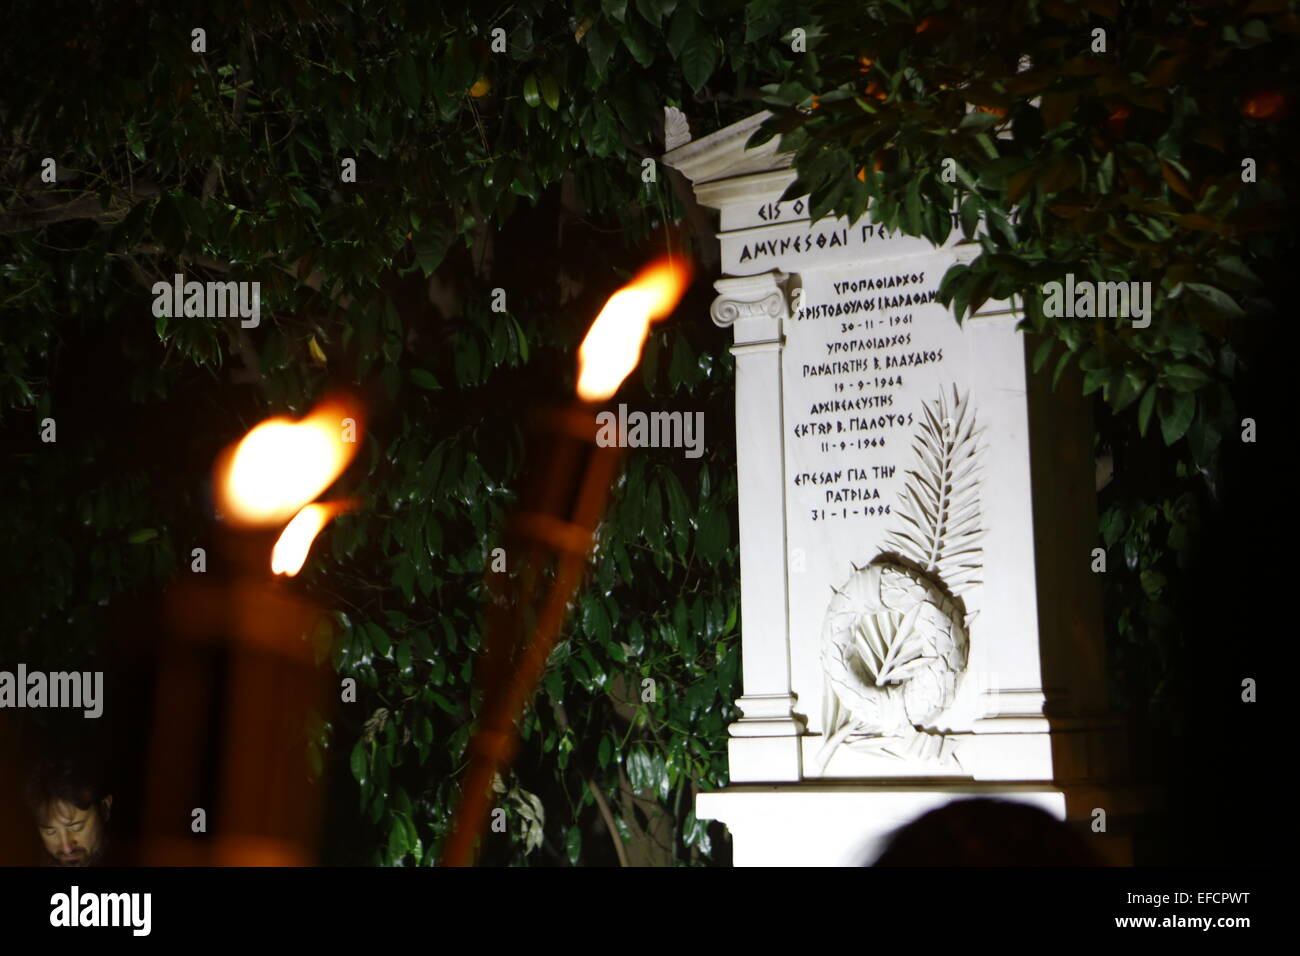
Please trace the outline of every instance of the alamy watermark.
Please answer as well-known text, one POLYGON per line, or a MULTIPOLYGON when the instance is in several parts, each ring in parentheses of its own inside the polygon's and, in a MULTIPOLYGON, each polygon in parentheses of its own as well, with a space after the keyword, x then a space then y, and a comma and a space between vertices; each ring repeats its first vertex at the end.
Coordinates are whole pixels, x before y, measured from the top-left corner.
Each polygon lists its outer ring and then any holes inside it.
POLYGON ((81 892, 79 886, 73 884, 68 891, 53 894, 50 899, 51 910, 49 921, 52 927, 130 927, 134 936, 148 936, 151 931, 152 894, 148 892, 81 892))
POLYGON ((1043 314, 1047 317, 1087 318, 1104 317, 1133 318, 1132 327, 1147 328, 1151 322, 1152 283, 1148 281, 1136 282, 1096 282, 1089 280, 1076 281, 1072 273, 1067 273, 1064 284, 1058 281, 1047 282, 1043 287, 1043 314))
POLYGON ((595 418, 600 427, 595 440, 600 447, 659 447, 684 448, 686 459, 700 458, 703 453, 704 412, 628 412, 627 404, 619 404, 617 415, 612 411, 600 411, 595 418))
POLYGON ((158 318, 185 317, 240 317, 242 328, 256 328, 260 322, 260 281, 231 281, 185 282, 182 274, 175 274, 173 282, 160 281, 155 283, 151 290, 154 296, 153 315, 158 318))
POLYGON ((92 719, 100 718, 103 710, 103 672, 58 672, 28 671, 25 664, 19 663, 15 672, 0 670, 0 708, 60 708, 83 709, 83 716, 92 719))

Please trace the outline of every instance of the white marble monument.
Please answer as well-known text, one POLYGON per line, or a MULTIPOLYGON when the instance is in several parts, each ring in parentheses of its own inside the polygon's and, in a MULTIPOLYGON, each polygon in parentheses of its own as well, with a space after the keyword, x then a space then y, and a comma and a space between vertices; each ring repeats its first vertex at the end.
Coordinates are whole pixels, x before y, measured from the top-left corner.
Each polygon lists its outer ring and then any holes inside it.
POLYGON ((942 249, 863 221, 809 221, 806 200, 777 202, 796 176, 778 138, 748 151, 744 144, 767 114, 762 113, 699 140, 682 142, 662 157, 689 180, 701 205, 719 210, 722 268, 711 318, 735 334, 742 607, 742 717, 729 727, 729 788, 698 796, 697 816, 721 821, 731 830, 736 865, 853 865, 871 861, 894 828, 959 796, 989 796, 1034 803, 1059 816, 1088 820, 1096 808, 1117 810, 1115 792, 1104 787, 1122 763, 1123 743, 1104 714, 1098 590, 1088 571, 1096 524, 1090 437, 1084 407, 1067 383, 1056 393, 1027 372, 1026 347, 1012 303, 990 303, 962 326, 934 296, 948 266, 979 251, 956 231, 942 249))

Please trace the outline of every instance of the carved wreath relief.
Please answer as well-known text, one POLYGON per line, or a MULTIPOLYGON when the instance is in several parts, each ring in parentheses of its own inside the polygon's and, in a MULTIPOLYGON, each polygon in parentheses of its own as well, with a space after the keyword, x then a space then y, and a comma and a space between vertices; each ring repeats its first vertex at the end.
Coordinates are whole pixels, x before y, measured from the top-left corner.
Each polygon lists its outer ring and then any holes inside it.
POLYGON ((826 683, 824 721, 826 740, 819 757, 819 772, 823 772, 837 747, 959 767, 954 739, 930 729, 953 703, 969 658, 969 619, 959 595, 979 584, 982 563, 979 460, 981 451, 969 396, 961 397, 954 388, 952 394, 924 404, 919 431, 914 440, 915 466, 907 474, 895 525, 885 536, 885 549, 865 567, 856 568, 830 601, 823 627, 821 657, 826 683))

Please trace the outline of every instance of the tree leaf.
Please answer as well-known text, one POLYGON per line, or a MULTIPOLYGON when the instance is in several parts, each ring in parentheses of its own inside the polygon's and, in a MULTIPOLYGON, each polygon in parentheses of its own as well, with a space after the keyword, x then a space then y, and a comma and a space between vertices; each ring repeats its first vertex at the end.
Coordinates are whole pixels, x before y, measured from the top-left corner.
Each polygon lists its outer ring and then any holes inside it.
POLYGON ((1160 159, 1160 166, 1162 174, 1165 181, 1174 192, 1183 197, 1192 200, 1196 198, 1185 181, 1176 169, 1165 159, 1160 159))
POLYGON ((1100 526, 1103 542, 1107 549, 1111 548, 1121 538, 1127 524, 1126 517, 1120 508, 1111 505, 1103 515, 1100 526))
POLYGON ((560 87, 555 77, 549 73, 544 73, 540 78, 540 89, 543 99, 551 110, 557 110, 559 106, 560 96, 560 87))
POLYGON ((650 755, 642 745, 635 745, 628 754, 627 761, 627 769, 629 780, 634 792, 640 794, 651 787, 653 774, 652 763, 650 755))
POLYGON ((1118 382, 1110 399, 1111 408, 1117 414, 1139 397, 1146 383, 1141 374, 1133 370, 1118 372, 1118 382))
POLYGON ((358 739, 352 750, 350 760, 350 768, 353 776, 364 789, 366 784, 368 764, 365 749, 365 743, 364 739, 358 739))
POLYGON ((1245 317, 1246 313, 1233 299, 1221 290, 1207 284, 1192 282, 1186 282, 1184 287, 1207 302, 1222 316, 1235 319, 1245 317))
POLYGON ((681 65, 683 74, 693 91, 698 92, 710 78, 717 64, 717 53, 711 31, 704 29, 698 17, 690 7, 683 5, 678 8, 671 21, 667 42, 670 51, 681 65))
POLYGON ((1053 389, 1055 389, 1064 370, 1071 356, 1071 352, 1067 349, 1059 358, 1053 375, 1052 384, 1053 389))
POLYGON ((1056 344, 1057 344, 1055 339, 1049 337, 1044 339, 1036 349, 1032 366, 1035 373, 1039 372, 1041 368, 1051 354, 1056 344))
POLYGON ((1034 167, 1030 166, 1013 174, 1008 181, 1007 194, 1007 200, 1011 203, 1017 203, 1029 189, 1033 185, 1037 171, 1034 167))
POLYGON ((580 829, 575 824, 568 828, 566 835, 566 855, 571 865, 577 865, 581 852, 582 842, 580 829))
MULTIPOLYGON (((372 622, 366 622, 365 627, 370 646, 375 654, 382 657, 388 657, 392 646, 390 637, 382 627, 372 622)), ((410 560, 404 558, 403 562, 409 564, 410 560)))
POLYGON ((597 22, 585 33, 583 41, 587 47, 590 58, 598 76, 603 77, 609 60, 613 53, 617 37, 605 23, 597 22))
POLYGON ((436 377, 430 372, 424 369, 417 368, 410 371, 409 376, 412 382, 419 387, 426 390, 433 391, 440 390, 441 386, 436 377))
POLYGON ((960 219, 964 237, 972 240, 977 233, 979 223, 982 210, 982 201, 977 195, 972 193, 963 200, 960 209, 960 219))
POLYGON ((1193 393, 1170 393, 1165 400, 1161 402, 1160 411, 1161 430, 1166 445, 1171 445, 1185 434, 1195 415, 1196 402, 1193 393))
POLYGON ((744 43, 750 44, 770 34, 779 28, 781 24, 779 5, 779 0, 750 0, 745 6, 745 16, 746 26, 744 43))
POLYGON ((406 854, 406 830, 396 816, 391 818, 389 836, 387 844, 388 858, 390 865, 398 863, 406 854))
POLYGON ((1187 392, 1194 391, 1210 381, 1209 376, 1199 368, 1185 363, 1176 363, 1165 367, 1164 376, 1170 387, 1176 391, 1187 392))
POLYGON ((523 96, 525 101, 529 107, 535 108, 541 104, 541 97, 538 80, 536 74, 530 73, 525 80, 523 88, 523 96))
POLYGON ((697 549, 701 560, 712 563, 718 561, 725 555, 727 547, 730 543, 730 524, 726 514, 711 506, 706 506, 700 513, 698 520, 697 549))
POLYGON ((1145 436, 1155 404, 1157 393, 1157 389, 1154 383, 1147 387, 1138 406, 1138 414, 1139 434, 1145 436))

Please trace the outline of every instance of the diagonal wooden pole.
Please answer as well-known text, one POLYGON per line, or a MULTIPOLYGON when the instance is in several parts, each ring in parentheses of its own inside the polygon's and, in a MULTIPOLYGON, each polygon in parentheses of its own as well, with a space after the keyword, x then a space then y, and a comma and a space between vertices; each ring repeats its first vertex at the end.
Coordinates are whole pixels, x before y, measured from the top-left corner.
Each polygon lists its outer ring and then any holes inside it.
POLYGON ((517 578, 503 585, 496 574, 489 579, 490 606, 480 671, 484 692, 480 721, 469 745, 470 761, 463 780, 462 795, 443 854, 442 866, 470 866, 475 861, 477 840, 483 832, 492 807, 492 784, 496 774, 509 767, 517 747, 517 724, 542 675, 582 578, 596 528, 603 515, 622 455, 620 447, 602 447, 595 442, 597 427, 593 405, 578 403, 543 418, 539 433, 541 453, 535 479, 525 491, 527 502, 511 523, 507 561, 512 553, 522 556, 517 578), (554 561, 554 577, 545 584, 545 570, 554 561))

